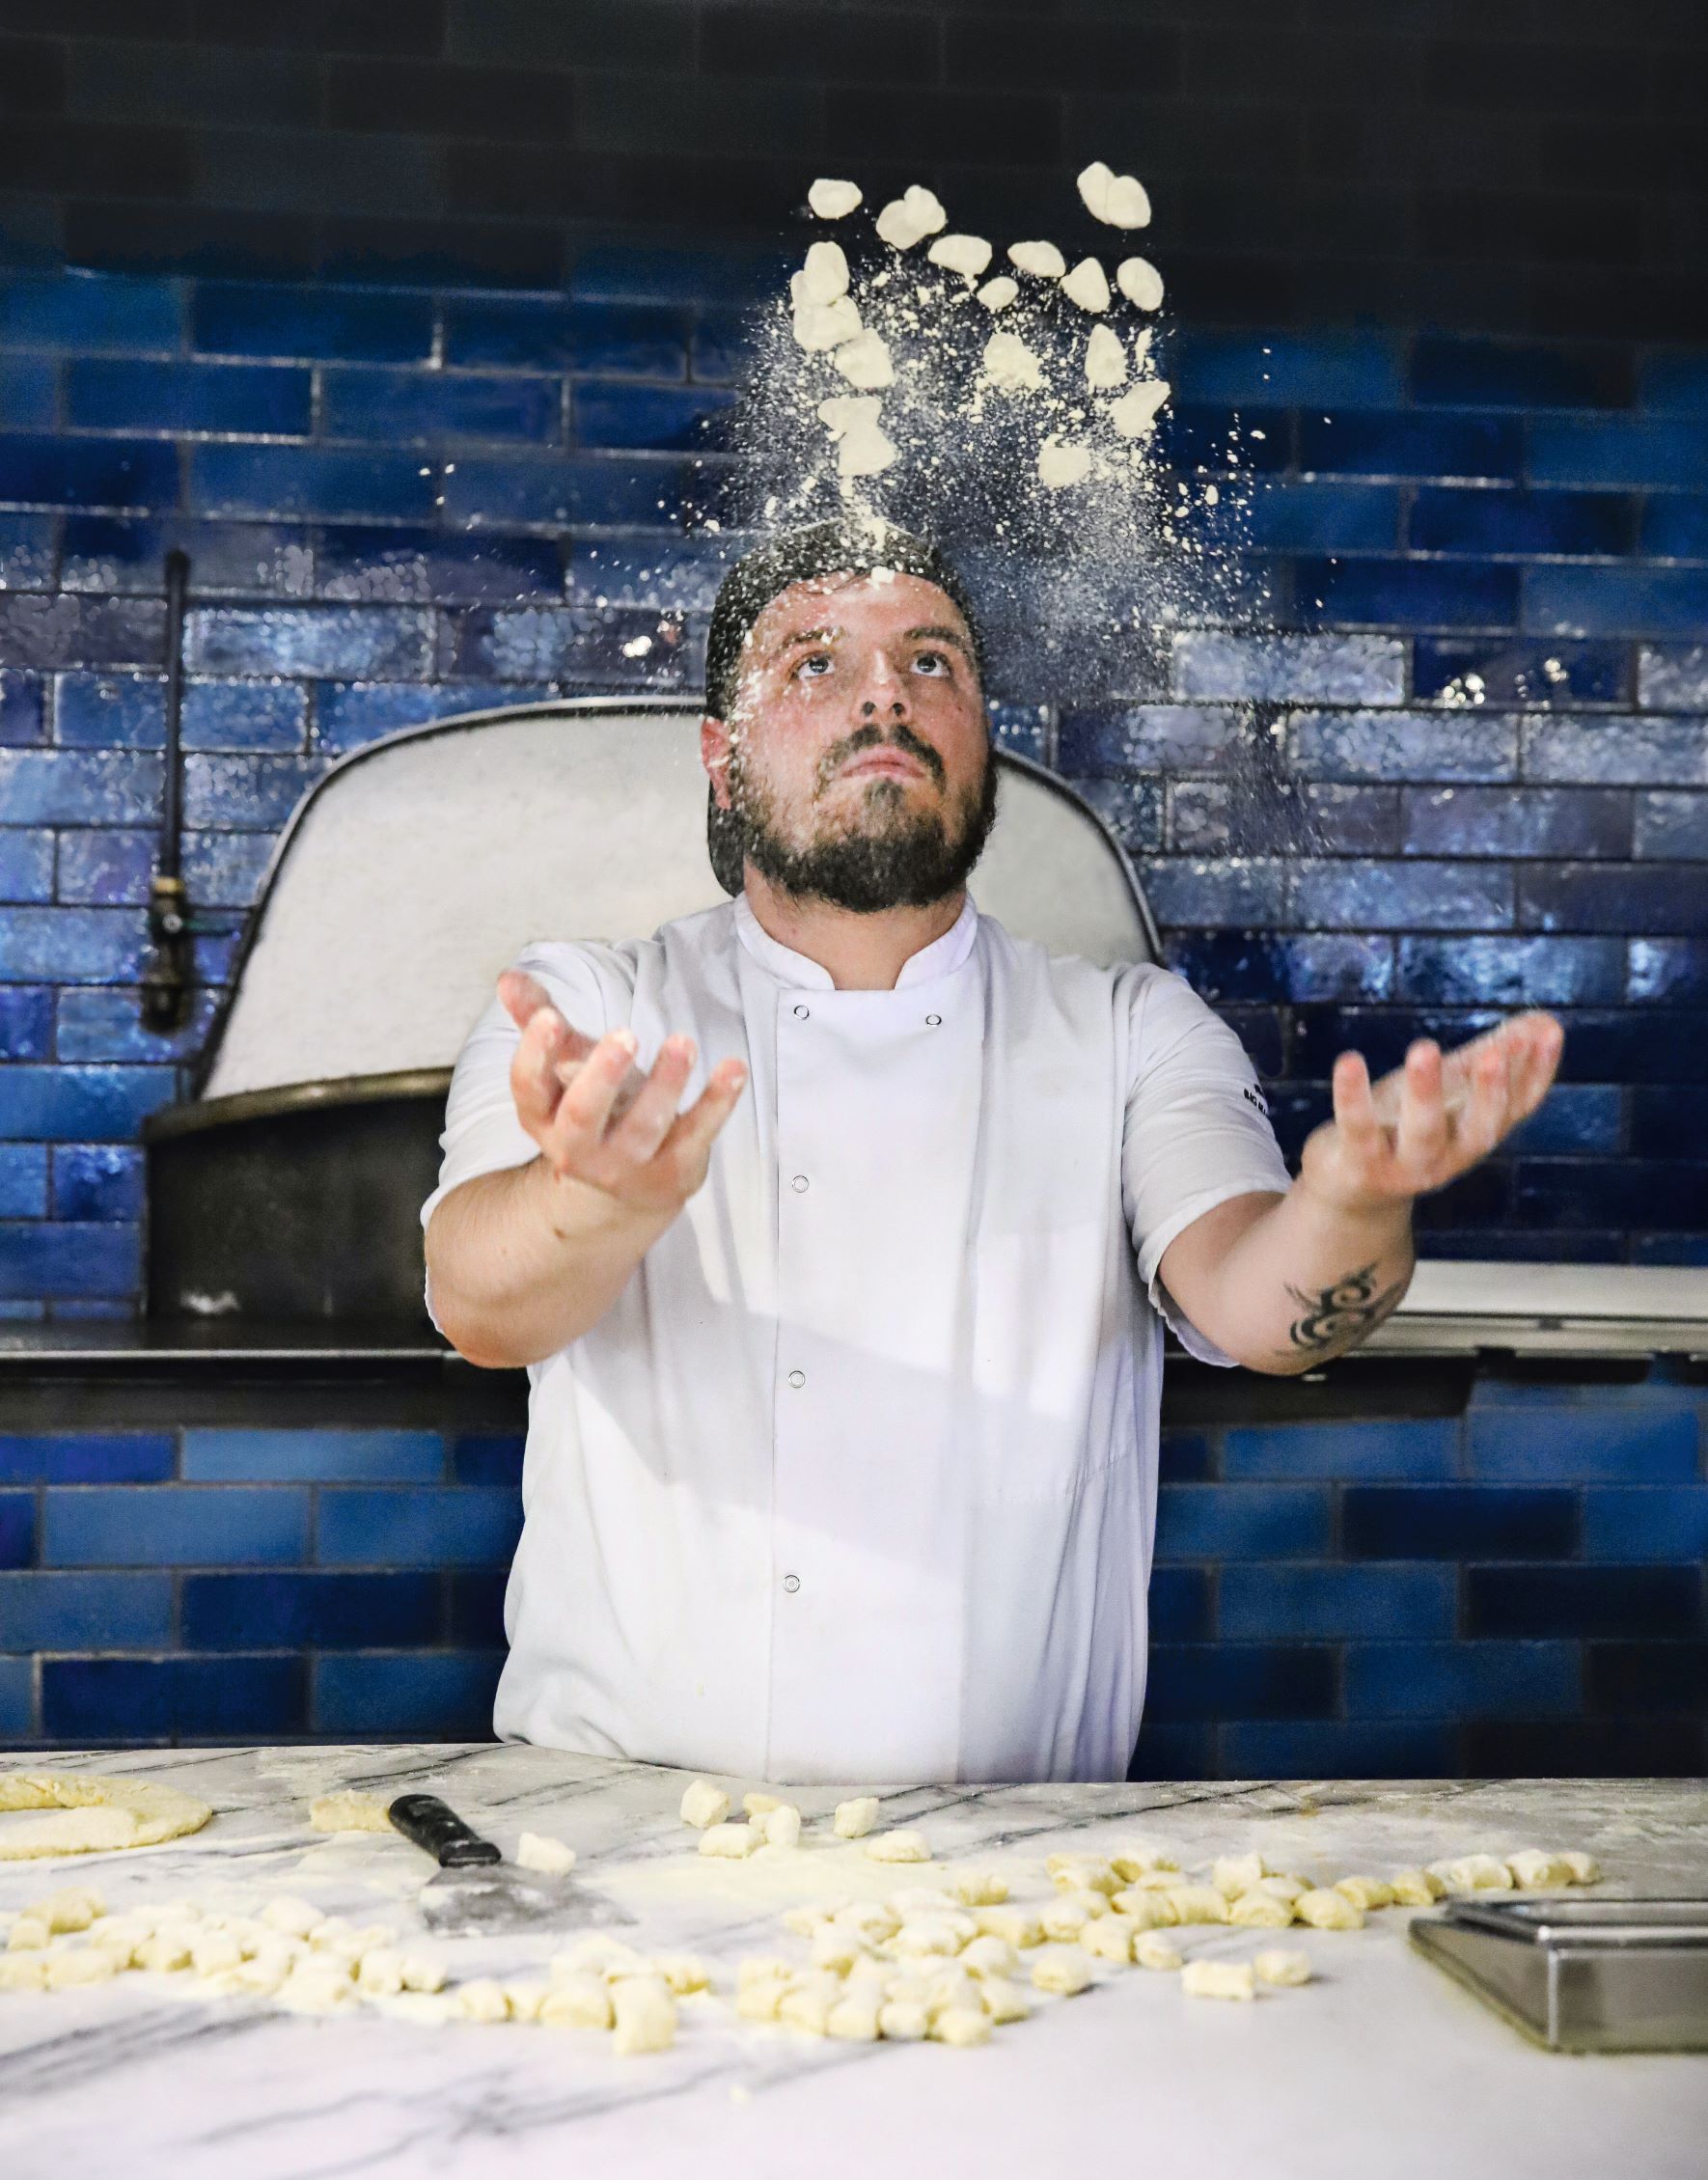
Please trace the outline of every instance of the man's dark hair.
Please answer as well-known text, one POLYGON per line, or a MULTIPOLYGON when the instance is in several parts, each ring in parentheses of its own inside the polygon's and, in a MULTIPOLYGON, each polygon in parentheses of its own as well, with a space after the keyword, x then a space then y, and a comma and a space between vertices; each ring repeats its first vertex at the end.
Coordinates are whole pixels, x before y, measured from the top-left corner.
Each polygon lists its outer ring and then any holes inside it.
MULTIPOLYGON (((826 521, 785 532, 740 559, 723 578, 713 606, 707 642, 705 704, 708 714, 728 722, 735 703, 746 638, 768 603, 792 585, 842 574, 867 575, 881 567, 924 580, 945 592, 965 622, 980 685, 985 676, 982 639, 969 595, 957 572, 933 543, 876 517, 826 521)), ((708 791, 708 847, 715 873, 727 893, 739 894, 743 885, 742 825, 737 812, 721 810, 708 791)))

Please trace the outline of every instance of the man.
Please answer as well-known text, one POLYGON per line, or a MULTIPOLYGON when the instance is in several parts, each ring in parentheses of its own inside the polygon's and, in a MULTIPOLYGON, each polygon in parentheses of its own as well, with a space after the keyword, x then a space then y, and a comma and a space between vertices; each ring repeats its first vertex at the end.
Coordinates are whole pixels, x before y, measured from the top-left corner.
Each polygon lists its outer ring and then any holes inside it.
POLYGON ((1423 1040, 1374 1089, 1358 1055, 1336 1061, 1334 1119, 1315 1130, 1290 1181, 1240 1043, 1178 978, 1152 964, 1101 969, 1009 937, 964 891, 995 814, 976 619, 953 572, 931 548, 890 528, 829 524, 785 536, 730 571, 713 610, 702 745, 718 826, 741 847, 742 893, 641 941, 531 946, 464 1046, 450 1096, 441 1184, 424 1209, 430 1306, 445 1335, 475 1364, 530 1368, 525 1526, 506 1603, 510 1650, 495 1711, 504 1737, 777 1780, 1123 1778, 1143 1707, 1164 1315, 1200 1358, 1288 1374, 1346 1350, 1396 1307, 1411 1275, 1410 1201, 1475 1164, 1546 1093, 1562 1039, 1551 1016, 1524 1014, 1448 1058, 1423 1040))

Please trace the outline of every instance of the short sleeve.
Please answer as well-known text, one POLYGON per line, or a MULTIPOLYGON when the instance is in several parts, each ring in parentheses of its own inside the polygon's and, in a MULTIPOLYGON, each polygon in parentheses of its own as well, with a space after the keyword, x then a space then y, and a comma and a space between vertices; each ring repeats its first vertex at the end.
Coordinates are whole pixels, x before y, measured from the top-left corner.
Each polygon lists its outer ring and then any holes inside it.
POLYGON ((1247 1193, 1287 1191, 1291 1183, 1252 1062, 1238 1037, 1177 975, 1152 965, 1136 974, 1131 992, 1131 1064, 1122 1148, 1123 1203, 1140 1271, 1151 1302, 1192 1355, 1210 1363, 1233 1367, 1234 1360, 1206 1338, 1180 1311, 1160 1282, 1160 1260, 1172 1239, 1217 1204, 1247 1193))

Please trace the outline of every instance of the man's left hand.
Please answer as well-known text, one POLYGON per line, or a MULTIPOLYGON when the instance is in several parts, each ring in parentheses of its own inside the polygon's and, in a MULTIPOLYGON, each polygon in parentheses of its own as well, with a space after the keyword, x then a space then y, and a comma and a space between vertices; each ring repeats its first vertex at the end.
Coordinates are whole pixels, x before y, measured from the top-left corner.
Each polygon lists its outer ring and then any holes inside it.
POLYGON ((1563 1027, 1548 1012, 1527 1010, 1446 1056, 1434 1039, 1419 1039, 1409 1047, 1403 1065, 1372 1085, 1363 1056, 1351 1051, 1338 1055, 1333 1073, 1334 1118, 1314 1130, 1304 1146, 1299 1180, 1310 1193, 1349 1213, 1377 1213, 1446 1185, 1475 1165, 1540 1105, 1555 1078, 1563 1045, 1563 1027))

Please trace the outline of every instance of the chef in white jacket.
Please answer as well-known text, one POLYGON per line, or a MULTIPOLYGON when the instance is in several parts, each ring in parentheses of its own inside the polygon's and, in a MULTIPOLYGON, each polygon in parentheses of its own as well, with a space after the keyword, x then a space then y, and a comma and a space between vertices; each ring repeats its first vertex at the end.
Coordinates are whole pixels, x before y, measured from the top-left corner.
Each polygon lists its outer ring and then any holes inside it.
POLYGON ((702 745, 717 824, 742 854, 740 894, 623 944, 548 939, 524 950, 462 1049, 450 1093, 440 1184, 424 1207, 428 1305, 444 1335, 473 1363, 530 1371, 524 1529, 507 1594, 508 1655, 494 1719, 504 1738, 785 1782, 1124 1778, 1143 1705, 1164 1318, 1194 1355, 1272 1373, 1299 1372, 1356 1344, 1399 1303, 1412 1272, 1411 1201, 1472 1166, 1542 1100, 1562 1045, 1554 1017, 1525 1013, 1448 1057, 1425 1039, 1374 1087, 1357 1054, 1336 1061, 1333 1109, 1290 1180, 1242 1045, 1175 974, 1150 964, 1100 968, 1009 935, 965 890, 997 806, 975 615, 954 572, 933 548, 891 527, 850 522, 785 534, 730 572, 712 617, 702 745))

